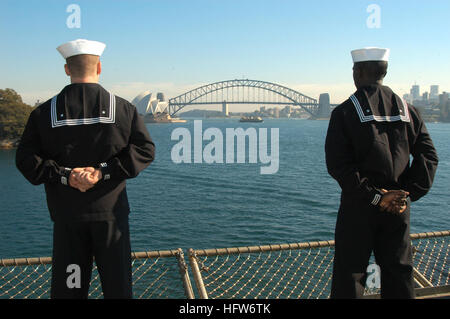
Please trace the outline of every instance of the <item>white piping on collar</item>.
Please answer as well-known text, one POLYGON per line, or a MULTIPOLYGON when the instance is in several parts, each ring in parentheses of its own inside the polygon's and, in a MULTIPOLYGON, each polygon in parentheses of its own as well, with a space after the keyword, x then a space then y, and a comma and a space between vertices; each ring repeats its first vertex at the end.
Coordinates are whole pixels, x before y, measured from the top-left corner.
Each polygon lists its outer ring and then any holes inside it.
POLYGON ((350 98, 355 107, 361 122, 375 121, 380 122, 393 122, 397 121, 410 122, 410 119, 408 107, 407 103, 402 99, 401 99, 403 106, 405 114, 406 115, 384 116, 379 116, 371 114, 372 115, 365 115, 359 102, 355 95, 352 95, 350 98))
POLYGON ((57 95, 52 98, 51 103, 51 118, 52 128, 64 126, 68 126, 85 125, 100 123, 115 123, 116 103, 116 96, 108 92, 110 96, 109 109, 109 117, 102 117, 102 116, 94 118, 88 118, 74 119, 58 120, 57 115, 56 109, 57 101, 57 95))

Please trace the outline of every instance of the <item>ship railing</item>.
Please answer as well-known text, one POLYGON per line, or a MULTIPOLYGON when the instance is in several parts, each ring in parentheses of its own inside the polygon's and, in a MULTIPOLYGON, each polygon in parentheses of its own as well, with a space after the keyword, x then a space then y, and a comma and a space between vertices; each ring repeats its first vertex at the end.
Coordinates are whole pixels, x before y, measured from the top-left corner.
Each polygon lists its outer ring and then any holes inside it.
MULTIPOLYGON (((290 299, 329 298, 330 292, 334 251, 334 240, 300 243, 224 248, 202 249, 188 249, 187 263, 182 248, 173 250, 140 252, 132 253, 133 277, 133 290, 135 298, 200 298, 204 299, 211 298, 242 299, 251 298, 290 299)), ((450 248, 450 231, 432 232, 411 234, 413 253, 414 277, 416 288, 416 294, 418 298, 450 296, 449 258, 450 248)), ((51 275, 51 257, 40 258, 0 259, 0 298, 49 298, 51 275)), ((379 298, 379 289, 376 278, 377 273, 369 274, 365 293, 367 298, 379 298)), ((102 298, 101 285, 95 264, 89 294, 90 298, 102 298)), ((370 263, 376 264, 372 256, 370 263)))
MULTIPOLYGON (((189 278, 187 265, 184 260, 184 254, 182 249, 168 250, 141 252, 135 252, 131 253, 132 263, 133 293, 135 298, 144 299, 185 298, 194 299, 193 291, 189 278)), ((45 299, 50 297, 52 257, 41 257, 39 258, 28 258, 6 259, 0 260, 0 298, 45 299)), ((95 299, 103 297, 99 275, 94 262, 89 292, 89 298, 95 299)))

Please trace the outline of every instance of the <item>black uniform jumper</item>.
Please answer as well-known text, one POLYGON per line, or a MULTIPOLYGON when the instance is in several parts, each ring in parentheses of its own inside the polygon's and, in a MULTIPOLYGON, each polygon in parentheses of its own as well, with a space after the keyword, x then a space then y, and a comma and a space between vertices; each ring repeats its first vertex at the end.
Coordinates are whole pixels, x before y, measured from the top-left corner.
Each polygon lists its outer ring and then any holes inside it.
POLYGON ((97 83, 76 83, 67 86, 56 96, 36 108, 30 115, 16 154, 16 166, 32 184, 36 185, 44 183, 50 215, 54 225, 52 279, 51 298, 87 298, 93 257, 98 267, 105 298, 132 298, 130 247, 128 224, 129 207, 126 190, 126 179, 135 177, 154 160, 154 144, 151 139, 141 117, 134 106, 125 100, 110 93, 97 83), (86 192, 82 192, 68 185, 69 175, 73 167, 101 167, 103 178, 95 186, 86 192), (66 282, 73 270, 69 265, 79 265, 81 272, 81 288, 69 288, 66 282))
POLYGON ((337 219, 335 234, 335 252, 331 294, 331 298, 359 298, 363 295, 366 278, 366 269, 372 251, 381 270, 381 298, 414 298, 414 291, 411 244, 409 236, 410 202, 417 200, 426 194, 431 188, 438 162, 437 154, 424 123, 416 109, 408 105, 386 86, 373 85, 358 89, 349 99, 333 110, 329 124, 325 146, 327 168, 331 176, 336 179, 342 189, 340 206, 337 219), (406 211, 401 214, 381 212, 379 205, 382 194, 381 189, 391 190, 402 189, 410 193, 406 211), (410 164, 410 154, 414 158, 410 164))

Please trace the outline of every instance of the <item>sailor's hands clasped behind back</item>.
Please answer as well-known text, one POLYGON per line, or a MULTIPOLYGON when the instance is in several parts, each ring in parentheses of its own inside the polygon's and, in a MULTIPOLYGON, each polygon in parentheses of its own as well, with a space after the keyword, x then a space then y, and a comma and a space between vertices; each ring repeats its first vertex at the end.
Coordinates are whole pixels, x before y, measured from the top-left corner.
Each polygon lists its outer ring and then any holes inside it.
POLYGON ((69 179, 69 185, 74 188, 78 189, 80 192, 85 192, 96 185, 102 178, 102 174, 100 170, 92 167, 84 167, 80 168, 76 168, 72 169, 69 179))
POLYGON ((406 210, 407 206, 407 198, 409 193, 403 190, 389 190, 382 189, 383 195, 379 204, 381 211, 384 211, 397 214, 401 214, 406 210))

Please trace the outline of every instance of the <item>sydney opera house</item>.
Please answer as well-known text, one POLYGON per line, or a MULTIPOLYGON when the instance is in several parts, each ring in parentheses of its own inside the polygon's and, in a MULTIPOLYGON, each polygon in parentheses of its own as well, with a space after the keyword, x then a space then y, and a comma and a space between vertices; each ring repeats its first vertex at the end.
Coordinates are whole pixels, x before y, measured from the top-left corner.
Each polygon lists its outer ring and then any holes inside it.
POLYGON ((164 94, 159 92, 155 95, 149 91, 147 91, 140 94, 133 99, 132 102, 136 107, 139 113, 143 115, 145 122, 152 123, 162 123, 183 122, 187 122, 184 120, 171 118, 168 108, 169 104, 166 100, 164 94))
POLYGON ((165 98, 163 93, 152 94, 149 90, 140 94, 133 99, 132 102, 136 107, 139 113, 143 115, 147 115, 148 113, 152 114, 163 113, 168 113, 168 102, 165 101, 165 98))

